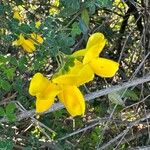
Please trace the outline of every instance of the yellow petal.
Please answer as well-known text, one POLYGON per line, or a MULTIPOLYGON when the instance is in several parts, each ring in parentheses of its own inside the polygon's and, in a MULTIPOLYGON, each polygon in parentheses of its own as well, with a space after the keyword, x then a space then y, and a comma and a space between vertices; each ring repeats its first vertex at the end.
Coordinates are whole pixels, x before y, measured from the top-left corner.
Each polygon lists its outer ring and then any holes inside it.
POLYGON ((74 52, 71 56, 76 57, 80 57, 85 55, 86 51, 86 49, 80 49, 82 50, 78 50, 74 52))
POLYGON ((63 91, 59 93, 58 98, 59 96, 60 101, 63 103, 67 110, 70 114, 72 116, 84 115, 85 111, 85 101, 83 96, 79 89, 75 86, 63 86, 63 91))
POLYGON ((18 46, 22 44, 23 43, 25 39, 23 35, 21 33, 19 36, 19 39, 14 41, 13 44, 14 45, 18 46))
POLYGON ((21 45, 26 52, 31 53, 34 51, 35 51, 35 47, 33 43, 29 40, 24 40, 24 41, 21 45))
POLYGON ((43 112, 47 110, 51 107, 54 102, 54 100, 56 96, 60 91, 59 87, 52 83, 50 83, 47 88, 43 91, 37 94, 36 107, 36 112, 39 113, 43 112))
POLYGON ((73 74, 77 76, 77 78, 74 82, 76 83, 73 85, 79 86, 84 84, 92 80, 93 80, 94 76, 94 73, 90 66, 88 64, 84 65, 80 61, 76 60, 75 59, 75 64, 71 69, 70 67, 70 72, 69 70, 68 74, 72 74, 73 76, 73 74))
POLYGON ((21 14, 20 16, 19 11, 15 10, 13 16, 13 18, 18 20, 21 21, 22 19, 21 14))
POLYGON ((83 63, 81 62, 76 59, 74 61, 74 66, 70 67, 69 69, 68 74, 77 74, 83 66, 83 63))
POLYGON ((94 46, 95 45, 102 43, 103 43, 103 42, 105 39, 103 34, 98 32, 93 34, 89 37, 86 47, 86 49, 87 49, 94 46))
POLYGON ((93 80, 94 76, 94 72, 93 71, 89 65, 83 65, 80 61, 76 60, 75 61, 75 65, 72 67, 70 69, 68 73, 64 75, 61 75, 57 77, 52 80, 53 82, 58 84, 73 85, 78 86, 86 83, 92 80, 93 80))
POLYGON ((106 41, 104 38, 103 40, 99 41, 97 41, 97 43, 91 42, 92 43, 93 43, 93 45, 89 44, 89 46, 87 46, 87 52, 86 52, 83 60, 83 64, 87 64, 88 63, 93 59, 99 56, 100 53, 103 49, 105 45, 106 41))
POLYGON ((93 59, 90 64, 91 67, 96 75, 98 75, 98 76, 107 78, 108 77, 113 77, 118 70, 119 68, 119 63, 116 62, 108 59, 102 58, 95 58, 97 59, 93 59))
POLYGON ((44 40, 43 39, 41 36, 35 33, 32 33, 31 36, 32 39, 29 40, 35 44, 42 44, 44 40))
POLYGON ((54 98, 46 100, 41 100, 37 99, 36 102, 36 113, 41 113, 48 110, 52 105, 54 102, 54 98))
POLYGON ((33 77, 31 81, 30 80, 29 91, 30 95, 34 96, 38 93, 41 93, 45 91, 46 88, 47 90, 47 88, 51 82, 45 77, 40 73, 36 73, 33 77))
POLYGON ((89 82, 90 81, 92 81, 94 77, 94 73, 90 66, 91 65, 86 64, 88 65, 84 65, 81 69, 78 74, 78 77, 76 86, 79 86, 89 82))
POLYGON ((35 24, 35 27, 38 28, 41 26, 41 21, 37 21, 35 24))
POLYGON ((77 75, 64 74, 66 75, 61 75, 53 79, 52 80, 53 83, 61 84, 72 85, 76 85, 77 83, 77 77, 78 79, 77 75))

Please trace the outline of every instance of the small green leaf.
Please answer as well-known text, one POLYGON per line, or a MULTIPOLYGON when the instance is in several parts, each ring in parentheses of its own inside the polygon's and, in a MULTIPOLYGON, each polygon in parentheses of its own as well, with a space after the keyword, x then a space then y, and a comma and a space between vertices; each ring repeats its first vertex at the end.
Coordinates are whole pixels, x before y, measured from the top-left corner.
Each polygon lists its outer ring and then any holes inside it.
POLYGON ((81 30, 78 23, 76 22, 75 21, 72 25, 72 29, 71 34, 74 38, 76 35, 80 35, 81 34, 81 30))
POLYGON ((137 95, 133 90, 127 89, 128 90, 123 90, 119 91, 119 94, 122 95, 123 98, 126 98, 124 97, 129 98, 133 100, 136 101, 139 99, 137 95))
POLYGON ((16 120, 16 115, 12 113, 13 114, 6 114, 7 117, 10 122, 15 122, 16 120))
POLYGON ((13 113, 14 113, 14 112, 16 108, 16 107, 15 103, 9 103, 6 107, 6 114, 13 113))
POLYGON ((123 102, 122 98, 118 92, 116 92, 108 94, 108 99, 113 103, 124 106, 124 102, 123 102))
POLYGON ((3 89, 6 91, 9 91, 11 89, 11 85, 10 84, 7 80, 2 80, 1 78, 0 83, 0 85, 2 88, 3 89))
POLYGON ((0 107, 0 116, 4 116, 5 114, 4 108, 0 107))
POLYGON ((15 70, 17 69, 14 68, 9 68, 5 70, 6 75, 9 80, 12 80, 15 74, 15 70))
POLYGON ((3 141, 5 140, 0 140, 0 150, 12 150, 13 148, 13 142, 11 140, 7 140, 3 141))
POLYGON ((96 0, 96 4, 97 4, 101 7, 111 8, 112 6, 113 1, 111 0, 96 0))
POLYGON ((88 28, 89 25, 89 20, 90 20, 88 11, 86 10, 88 9, 84 9, 81 14, 81 17, 84 22, 88 28))
POLYGON ((5 110, 6 108, 6 115, 9 121, 12 122, 16 121, 16 115, 14 111, 15 111, 16 107, 15 103, 10 103, 6 106, 5 110))

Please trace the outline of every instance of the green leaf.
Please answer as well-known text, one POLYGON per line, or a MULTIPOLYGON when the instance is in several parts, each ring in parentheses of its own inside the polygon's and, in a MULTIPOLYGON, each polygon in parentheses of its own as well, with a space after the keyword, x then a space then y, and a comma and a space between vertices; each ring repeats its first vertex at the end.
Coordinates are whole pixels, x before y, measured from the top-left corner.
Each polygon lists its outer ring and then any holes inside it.
POLYGON ((9 68, 5 70, 6 75, 9 80, 12 80, 15 74, 15 72, 16 68, 9 68))
POLYGON ((10 122, 15 122, 16 120, 16 115, 14 114, 6 114, 7 117, 10 122))
POLYGON ((5 111, 4 108, 0 107, 0 116, 4 116, 5 115, 5 111))
POLYGON ((68 16, 69 13, 69 17, 80 9, 80 4, 79 0, 61 0, 60 3, 60 7, 64 9, 61 11, 61 15, 66 16, 64 17, 68 16))
POLYGON ((75 58, 71 57, 69 57, 66 62, 63 68, 65 72, 66 71, 69 71, 69 68, 73 66, 74 66, 74 62, 75 58))
POLYGON ((9 103, 6 107, 6 114, 13 113, 14 113, 14 112, 16 108, 16 107, 15 103, 9 103))
POLYGON ((122 97, 126 98, 124 97, 129 98, 132 100, 137 101, 139 98, 136 93, 132 90, 129 89, 125 90, 127 89, 119 91, 119 94, 123 96, 122 97))
POLYGON ((96 0, 96 4, 98 4, 98 6, 102 7, 111 8, 112 6, 113 1, 111 0, 96 0))
POLYGON ((81 13, 81 17, 84 22, 88 28, 89 25, 89 20, 90 22, 89 14, 87 9, 84 9, 81 13))
POLYGON ((0 143, 0 150, 12 150, 13 148, 13 142, 10 140, 1 140, 0 143))
POLYGON ((5 110, 6 108, 6 115, 9 121, 12 122, 16 121, 16 115, 14 111, 15 111, 16 107, 15 103, 10 103, 6 106, 5 110))
POLYGON ((81 34, 81 30, 78 23, 76 22, 75 21, 72 25, 72 29, 71 34, 74 38, 76 35, 80 35, 81 34))
POLYGON ((122 98, 118 92, 116 92, 108 94, 108 99, 113 103, 124 106, 124 102, 123 102, 122 98))
POLYGON ((9 91, 11 88, 11 87, 10 83, 6 80, 1 79, 0 82, 0 84, 1 88, 5 90, 5 91, 9 91))
POLYGON ((84 21, 81 19, 79 21, 79 25, 81 30, 83 34, 87 34, 88 30, 88 28, 84 21))
POLYGON ((31 32, 31 29, 29 25, 25 24, 21 24, 20 28, 19 29, 25 33, 27 34, 31 32))
POLYGON ((5 11, 4 5, 0 5, 0 15, 3 15, 5 11))

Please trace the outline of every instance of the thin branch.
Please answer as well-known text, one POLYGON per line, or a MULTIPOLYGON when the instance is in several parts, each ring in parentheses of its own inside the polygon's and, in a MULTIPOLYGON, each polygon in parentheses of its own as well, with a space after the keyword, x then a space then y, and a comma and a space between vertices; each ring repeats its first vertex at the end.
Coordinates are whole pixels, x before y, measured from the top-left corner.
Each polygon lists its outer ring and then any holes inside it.
POLYGON ((150 118, 150 113, 148 114, 144 117, 140 119, 129 124, 129 125, 124 131, 114 138, 107 143, 103 145, 103 146, 98 149, 98 150, 102 150, 106 149, 111 146, 112 146, 112 144, 116 143, 122 136, 126 135, 131 128, 136 125, 140 122, 145 120, 149 118, 150 118))
MULTIPOLYGON (((138 85, 143 83, 148 82, 150 81, 150 75, 148 75, 134 80, 132 80, 128 82, 123 83, 119 85, 113 86, 109 88, 104 89, 88 94, 85 95, 85 100, 88 101, 92 100, 99 97, 109 94, 114 92, 119 91, 123 89, 138 85)), ((27 111, 18 115, 18 121, 22 120, 26 118, 28 118, 34 115, 35 114, 35 110, 31 110, 27 111)), ((63 109, 65 107, 60 103, 55 103, 52 107, 52 108, 47 111, 41 114, 45 114, 48 113, 53 112, 59 109, 63 109)), ((6 118, 2 118, 0 121, 1 122, 7 122, 7 119, 6 118)))

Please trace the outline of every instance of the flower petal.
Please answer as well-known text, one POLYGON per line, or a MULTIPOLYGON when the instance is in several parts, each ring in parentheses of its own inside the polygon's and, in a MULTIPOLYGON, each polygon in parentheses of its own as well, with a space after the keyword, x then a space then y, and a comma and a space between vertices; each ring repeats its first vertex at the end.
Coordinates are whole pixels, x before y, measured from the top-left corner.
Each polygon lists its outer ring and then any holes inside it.
MULTIPOLYGON (((87 48, 87 52, 86 52, 84 57, 83 60, 83 64, 87 64, 88 63, 93 59, 99 56, 100 53, 103 49, 105 45, 106 41, 104 38, 103 40, 99 41, 96 42, 98 43, 93 44, 93 47, 90 43, 90 45, 86 47, 89 47, 87 48)), ((94 43, 93 41, 92 43, 94 43)))
POLYGON ((75 116, 80 115, 84 115, 85 111, 85 101, 83 96, 79 89, 75 86, 63 86, 63 91, 59 93, 58 98, 59 96, 60 101, 63 103, 67 110, 70 114, 70 115, 74 117, 75 116))
POLYGON ((54 100, 56 96, 60 91, 59 87, 52 83, 50 83, 48 87, 43 91, 37 94, 36 107, 36 112, 40 113, 45 111, 49 109, 52 105, 54 102, 54 100))
POLYGON ((25 39, 23 35, 21 33, 19 36, 19 39, 14 41, 13 44, 14 45, 18 46, 22 44, 23 43, 25 39))
POLYGON ((82 50, 78 50, 74 52, 71 56, 76 57, 84 56, 86 52, 86 49, 80 49, 82 50))
POLYGON ((94 73, 90 66, 87 64, 88 65, 84 65, 80 70, 78 73, 77 83, 76 86, 79 86, 84 84, 88 82, 93 80, 94 76, 94 73))
POLYGON ((44 40, 43 39, 41 36, 35 33, 33 33, 32 32, 30 41, 35 44, 42 44, 44 40))
POLYGON ((46 100, 41 100, 37 99, 36 102, 36 113, 41 113, 48 110, 52 105, 54 102, 54 98, 46 100))
POLYGON ((31 53, 34 51, 35 51, 35 47, 33 43, 34 42, 32 42, 29 40, 24 40, 24 41, 21 45, 26 52, 31 53))
POLYGON ((61 84, 72 85, 76 85, 77 83, 76 84, 77 79, 77 75, 74 75, 70 74, 72 75, 68 74, 64 74, 66 75, 61 75, 53 79, 52 80, 53 83, 61 84))
POLYGON ((14 11, 13 18, 18 20, 21 21, 22 19, 21 15, 20 15, 19 11, 15 10, 14 11))
POLYGON ((73 85, 78 86, 86 83, 92 80, 93 80, 94 76, 94 73, 90 66, 87 64, 88 65, 83 65, 80 61, 76 60, 75 61, 75 65, 72 67, 70 69, 68 73, 64 75, 61 75, 57 77, 52 80, 53 82, 58 84, 73 85))
POLYGON ((90 64, 90 65, 93 70, 95 74, 101 77, 105 77, 105 78, 109 77, 113 77, 118 70, 119 68, 119 63, 116 62, 108 59, 102 58, 96 58, 92 60, 90 64))
POLYGON ((41 24, 41 21, 36 21, 35 24, 35 26, 37 29, 40 28, 41 24))
POLYGON ((30 95, 35 96, 36 94, 41 92, 41 93, 48 87, 51 82, 45 77, 40 73, 36 73, 33 77, 31 81, 30 80, 29 91, 30 95))
POLYGON ((98 32, 93 34, 89 37, 86 47, 86 49, 90 49, 89 48, 94 46, 92 45, 95 45, 99 43, 102 43, 105 39, 103 34, 98 32))

